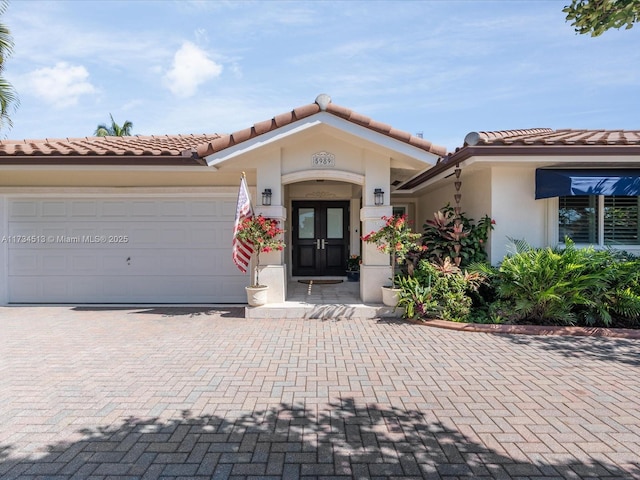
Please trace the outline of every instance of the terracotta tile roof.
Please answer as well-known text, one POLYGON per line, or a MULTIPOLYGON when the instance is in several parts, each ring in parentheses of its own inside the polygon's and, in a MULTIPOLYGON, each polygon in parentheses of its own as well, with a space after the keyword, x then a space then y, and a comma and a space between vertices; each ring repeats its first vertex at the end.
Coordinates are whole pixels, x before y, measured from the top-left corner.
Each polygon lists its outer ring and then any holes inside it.
POLYGON ((204 134, 198 135, 190 134, 188 135, 130 136, 122 137, 93 137, 31 140, 6 140, 0 141, 0 157, 9 156, 114 156, 183 156, 183 152, 192 148, 200 143, 214 140, 220 138, 218 134, 204 134))
POLYGON ((204 164, 203 157, 225 149, 323 111, 439 156, 446 155, 446 149, 409 133, 395 129, 388 125, 373 120, 344 107, 333 104, 328 96, 323 94, 318 96, 313 104, 302 106, 228 135, 212 134, 205 134, 111 137, 96 137, 0 141, 0 164, 56 164, 60 163, 83 164, 171 164, 175 165, 204 164))
POLYGON ((276 116, 270 119, 257 123, 252 126, 201 144, 197 148, 197 155, 202 158, 269 132, 313 115, 323 111, 344 119, 353 123, 411 145, 441 157, 446 154, 446 148, 435 145, 428 141, 406 132, 395 129, 389 125, 373 120, 366 116, 357 113, 347 108, 331 103, 331 99, 326 95, 322 94, 317 97, 315 103, 302 106, 276 116))
POLYGON ((440 174, 455 167, 469 158, 478 156, 521 155, 536 156, 541 159, 569 155, 629 155, 640 156, 640 130, 603 130, 565 129, 555 130, 547 128, 471 132, 465 136, 464 145, 441 159, 436 165, 414 177, 398 187, 399 190, 409 190, 417 187, 440 174))
POLYGON ((572 129, 554 130, 546 128, 538 128, 536 129, 477 132, 471 132, 465 138, 465 145, 475 146, 492 145, 496 146, 527 145, 640 145, 640 130, 586 130, 572 129))

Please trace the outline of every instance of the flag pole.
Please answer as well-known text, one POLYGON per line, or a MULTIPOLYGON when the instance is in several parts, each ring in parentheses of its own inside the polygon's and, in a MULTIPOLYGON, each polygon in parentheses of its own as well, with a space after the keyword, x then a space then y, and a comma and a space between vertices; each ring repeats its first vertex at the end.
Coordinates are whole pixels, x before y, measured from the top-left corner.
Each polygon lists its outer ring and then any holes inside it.
MULTIPOLYGON (((243 171, 242 170, 241 177, 241 182, 244 182, 244 185, 248 192, 248 187, 246 177, 246 173, 243 171)), ((252 217, 254 214, 254 209, 249 195, 249 204, 252 217)))
POLYGON ((240 226, 245 219, 253 217, 254 214, 246 181, 246 173, 242 172, 241 180, 238 195, 233 233, 232 246, 232 257, 234 262, 241 272, 245 273, 250 266, 250 262, 254 252, 254 246, 251 242, 239 240, 236 235, 239 230, 240 226))

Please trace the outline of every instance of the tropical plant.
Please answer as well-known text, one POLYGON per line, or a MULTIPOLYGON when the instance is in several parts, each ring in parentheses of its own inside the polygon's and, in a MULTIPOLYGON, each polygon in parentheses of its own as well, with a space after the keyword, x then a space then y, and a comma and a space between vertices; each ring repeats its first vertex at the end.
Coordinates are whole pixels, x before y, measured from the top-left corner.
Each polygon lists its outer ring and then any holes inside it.
POLYGON ((239 223, 238 228, 235 235, 237 239, 252 244, 256 253, 256 260, 254 280, 251 286, 254 287, 260 286, 259 279, 260 253, 267 253, 273 251, 282 251, 285 246, 284 241, 280 238, 285 231, 279 227, 278 220, 257 215, 248 217, 239 223))
POLYGON ((414 276, 399 276, 397 280, 400 289, 398 306, 404 308, 404 314, 406 318, 426 317, 430 316, 447 320, 461 322, 466 320, 471 312, 472 300, 470 294, 478 289, 479 285, 484 281, 484 276, 479 273, 471 273, 463 271, 449 261, 440 266, 425 260, 421 260, 414 272, 414 276))
MULTIPOLYGON (((3 75, 6 59, 10 57, 13 52, 14 43, 7 25, 0 23, 0 130, 5 125, 9 127, 13 125, 9 114, 12 106, 17 108, 19 100, 16 92, 12 85, 5 79, 3 75)), ((8 1, 2 0, 0 3, 0 15, 4 14, 8 6, 8 1)))
POLYGON ((392 284, 395 284, 395 271, 396 263, 400 264, 404 262, 410 252, 421 250, 422 246, 419 242, 421 235, 412 231, 407 219, 407 215, 398 215, 394 216, 383 216, 382 219, 385 223, 379 230, 373 231, 362 237, 363 241, 369 243, 376 243, 379 251, 390 255, 391 259, 391 276, 392 284))
POLYGON ((110 127, 105 124, 99 124, 95 130, 94 135, 99 137, 112 136, 130 136, 133 125, 130 121, 126 120, 122 126, 116 123, 111 113, 110 115, 111 123, 110 127))
POLYGON ((422 284, 418 278, 409 276, 399 276, 397 279, 397 284, 400 289, 397 307, 403 309, 403 318, 423 318, 429 316, 441 317, 441 309, 437 301, 434 297, 431 285, 430 278, 427 279, 427 284, 422 284))
POLYGON ((598 251, 592 248, 579 249, 567 237, 564 249, 542 248, 533 248, 521 240, 513 240, 514 252, 506 257, 496 271, 485 267, 485 272, 490 276, 499 298, 502 313, 507 315, 510 322, 530 321, 541 324, 582 325, 591 325, 611 326, 617 320, 635 324, 640 316, 640 264, 637 260, 621 261, 609 250, 598 251))
POLYGON ((356 272, 360 270, 361 258, 359 255, 351 255, 347 260, 347 271, 354 272, 356 272))
POLYGON ((422 257, 441 264, 448 257, 458 266, 464 267, 477 262, 482 262, 487 259, 486 248, 489 233, 496 222, 486 215, 476 223, 473 219, 466 217, 465 213, 456 214, 455 209, 448 204, 436 212, 432 220, 427 220, 424 226, 423 243, 427 248, 422 257))

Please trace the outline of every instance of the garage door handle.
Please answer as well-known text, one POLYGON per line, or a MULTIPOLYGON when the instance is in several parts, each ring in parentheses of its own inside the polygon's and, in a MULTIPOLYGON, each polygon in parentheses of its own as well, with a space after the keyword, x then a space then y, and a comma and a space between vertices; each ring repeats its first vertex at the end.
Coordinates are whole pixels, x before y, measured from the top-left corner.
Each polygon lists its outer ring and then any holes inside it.
POLYGON ((131 257, 128 257, 126 260, 127 264, 130 265, 131 263, 130 264, 131 260, 131 257))

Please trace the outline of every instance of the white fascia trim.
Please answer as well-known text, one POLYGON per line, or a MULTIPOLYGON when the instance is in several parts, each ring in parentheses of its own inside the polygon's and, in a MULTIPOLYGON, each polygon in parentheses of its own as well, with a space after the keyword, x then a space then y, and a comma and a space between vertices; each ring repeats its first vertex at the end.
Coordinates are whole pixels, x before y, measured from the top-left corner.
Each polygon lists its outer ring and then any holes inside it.
POLYGON ((429 164, 433 166, 439 157, 436 155, 385 135, 325 112, 321 112, 279 128, 236 145, 207 156, 205 160, 209 166, 213 166, 241 155, 275 142, 318 125, 324 124, 332 127, 382 147, 419 160, 429 164))
POLYGON ((470 160, 481 163, 488 163, 501 164, 510 163, 514 165, 531 164, 559 167, 566 163, 571 165, 577 163, 585 165, 585 169, 588 164, 600 164, 623 163, 636 164, 640 163, 640 156, 606 155, 573 155, 569 156, 563 155, 504 155, 488 156, 478 155, 470 158, 461 162, 461 165, 469 164, 470 160))
MULTIPOLYGON (((546 155, 524 156, 516 155, 504 156, 500 155, 498 156, 473 156, 461 161, 460 166, 464 176, 464 168, 475 164, 496 165, 502 165, 509 164, 515 166, 525 166, 528 164, 531 166, 561 168, 566 164, 567 167, 579 164, 583 168, 589 168, 589 164, 594 164, 592 168, 598 168, 602 164, 623 163, 636 164, 640 162, 640 158, 624 156, 556 156, 546 155)), ((416 193, 445 178, 452 175, 455 168, 453 164, 448 169, 435 176, 410 190, 396 190, 391 193, 402 195, 409 193, 416 193)), ((410 182, 409 181, 427 171, 433 167, 429 167, 415 175, 404 183, 410 182)))
MULTIPOLYGON (((412 189, 404 190, 395 190, 391 193, 395 195, 413 194, 418 193, 433 184, 453 175, 455 167, 453 165, 452 167, 431 178, 423 183, 417 186, 412 189)), ((460 167, 464 175, 464 166, 468 167, 472 165, 478 161, 474 158, 472 158, 460 163, 460 167)), ((418 176, 428 170, 428 169, 421 172, 414 176, 414 178, 418 176)), ((410 178, 407 182, 411 180, 410 178)))
MULTIPOLYGON (((158 197, 237 197, 238 188, 233 186, 217 187, 195 186, 193 187, 0 187, 0 194, 12 197, 31 197, 36 196, 61 197, 87 197, 104 198, 141 196, 158 197)), ((255 187, 249 187, 250 193, 255 194, 255 187)))
POLYGON ((219 170, 215 167, 203 165, 191 166, 158 166, 150 165, 146 166, 142 165, 0 165, 0 171, 31 171, 35 170, 40 171, 138 171, 183 172, 206 171, 214 171, 219 170))

